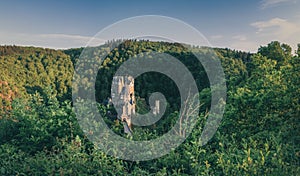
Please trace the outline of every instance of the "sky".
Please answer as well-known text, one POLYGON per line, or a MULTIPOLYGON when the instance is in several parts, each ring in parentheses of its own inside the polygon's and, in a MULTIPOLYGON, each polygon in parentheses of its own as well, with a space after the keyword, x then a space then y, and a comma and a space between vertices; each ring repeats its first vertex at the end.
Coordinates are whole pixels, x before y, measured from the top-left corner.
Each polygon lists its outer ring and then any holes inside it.
POLYGON ((202 33, 213 47, 224 47, 245 51, 256 52, 259 47, 267 44, 275 40, 289 44, 295 51, 300 41, 300 0, 253 0, 249 1, 235 0, 220 1, 214 0, 200 1, 202 0, 191 0, 187 1, 181 0, 136 0, 120 1, 116 0, 110 1, 91 1, 54 0, 50 1, 30 0, 25 1, 19 0, 0 0, 0 45, 12 45, 33 46, 60 49, 79 47, 84 47, 92 37, 104 28, 126 18, 144 15, 161 15, 178 19, 192 26, 202 33))

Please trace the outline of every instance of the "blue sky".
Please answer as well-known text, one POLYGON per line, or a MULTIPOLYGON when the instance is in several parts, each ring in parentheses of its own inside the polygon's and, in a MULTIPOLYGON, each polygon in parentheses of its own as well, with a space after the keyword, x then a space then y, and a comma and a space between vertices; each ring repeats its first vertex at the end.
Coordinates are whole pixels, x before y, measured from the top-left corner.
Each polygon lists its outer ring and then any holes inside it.
POLYGON ((161 15, 176 18, 185 22, 196 28, 208 39, 212 46, 223 47, 255 52, 260 45, 264 45, 273 40, 278 40, 282 42, 287 43, 296 49, 296 44, 300 42, 300 0, 255 0, 249 1, 233 0, 223 1, 211 0, 207 1, 159 0, 144 1, 140 0, 116 1, 77 1, 57 0, 49 1, 29 0, 27 1, 8 0, 4 1, 0 1, 0 45, 20 45, 37 46, 55 48, 68 48, 85 46, 90 39, 98 32, 105 27, 125 18, 144 15, 161 15))

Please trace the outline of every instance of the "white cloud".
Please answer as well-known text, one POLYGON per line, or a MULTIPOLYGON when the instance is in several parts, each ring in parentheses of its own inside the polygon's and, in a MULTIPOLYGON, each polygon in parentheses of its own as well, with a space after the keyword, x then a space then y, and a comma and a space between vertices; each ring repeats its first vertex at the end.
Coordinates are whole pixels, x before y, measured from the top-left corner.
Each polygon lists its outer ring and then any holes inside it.
POLYGON ((95 38, 88 36, 77 35, 61 34, 40 34, 35 36, 38 38, 44 39, 45 42, 53 42, 57 43, 57 47, 69 48, 70 47, 80 47, 85 46, 88 44, 90 46, 94 46, 103 44, 106 41, 103 39, 95 38), (62 44, 64 45, 59 45, 62 44))
POLYGON ((297 0, 262 0, 260 3, 260 7, 261 9, 265 9, 267 8, 276 6, 281 5, 287 3, 297 3, 297 0))
POLYGON ((13 33, 9 33, 5 32, 1 33, 0 31, 0 41, 1 41, 0 45, 11 44, 19 45, 32 46, 46 47, 49 48, 62 49, 80 47, 87 46, 85 45, 89 44, 89 46, 94 46, 104 44, 105 40, 88 36, 77 35, 61 34, 35 34, 13 33), (92 41, 89 43, 87 42, 92 41))
POLYGON ((78 40, 80 41, 85 40, 83 41, 88 40, 92 37, 81 36, 79 35, 75 35, 59 34, 40 34, 37 36, 44 38, 57 38, 55 39, 60 38, 60 39, 63 38, 65 39, 78 40))
POLYGON ((261 35, 270 36, 274 36, 274 37, 282 40, 287 39, 291 37, 296 34, 298 34, 297 36, 299 35, 300 29, 300 24, 290 22, 284 19, 278 18, 274 18, 267 21, 260 21, 252 23, 251 22, 251 26, 255 27, 257 29, 256 33, 261 35))
POLYGON ((285 19, 279 18, 274 18, 269 20, 263 21, 259 21, 249 24, 256 29, 255 35, 251 37, 250 37, 252 41, 256 40, 260 45, 268 43, 272 41, 276 40, 280 42, 289 44, 294 50, 297 48, 297 43, 299 43, 300 42, 298 38, 299 35, 300 37, 300 23, 299 21, 295 22, 292 22, 285 19))
POLYGON ((273 18, 268 20, 262 21, 257 21, 250 24, 253 27, 254 31, 250 33, 240 33, 242 34, 232 36, 229 40, 230 40, 229 47, 235 49, 247 51, 256 52, 259 46, 265 45, 275 40, 290 45, 295 51, 297 48, 297 43, 300 43, 298 36, 300 36, 300 21, 295 22, 280 18, 273 18))

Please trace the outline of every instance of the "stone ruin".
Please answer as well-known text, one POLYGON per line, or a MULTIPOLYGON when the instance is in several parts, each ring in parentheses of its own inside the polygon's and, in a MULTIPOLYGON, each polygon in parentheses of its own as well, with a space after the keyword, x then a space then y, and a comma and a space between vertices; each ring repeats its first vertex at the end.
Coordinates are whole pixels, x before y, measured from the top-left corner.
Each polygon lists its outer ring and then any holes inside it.
MULTIPOLYGON (((124 128, 124 132, 130 134, 131 134, 132 130, 132 119, 137 111, 135 111, 136 105, 134 90, 134 78, 131 76, 114 76, 113 79, 112 88, 111 93, 112 91, 112 101, 117 112, 117 118, 121 120, 123 122, 124 128)), ((152 114, 156 116, 160 113, 160 108, 159 104, 160 104, 159 100, 155 100, 154 107, 151 107, 152 111, 152 114)))
POLYGON ((131 121, 132 117, 135 113, 135 106, 134 85, 134 78, 131 76, 115 76, 114 78, 113 76, 112 96, 112 100, 116 110, 118 114, 118 118, 123 122, 127 122, 125 123, 124 124, 124 129, 125 133, 131 133, 131 125, 132 127, 131 121))

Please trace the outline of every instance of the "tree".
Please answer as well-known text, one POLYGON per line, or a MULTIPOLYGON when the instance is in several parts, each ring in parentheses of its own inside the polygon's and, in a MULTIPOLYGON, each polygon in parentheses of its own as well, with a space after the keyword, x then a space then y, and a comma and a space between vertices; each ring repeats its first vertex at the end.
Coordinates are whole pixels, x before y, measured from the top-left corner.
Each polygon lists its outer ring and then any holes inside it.
POLYGON ((258 49, 258 53, 262 54, 261 55, 273 60, 276 60, 277 62, 278 67, 282 65, 283 65, 283 63, 292 58, 291 52, 292 50, 290 46, 286 44, 279 44, 281 43, 277 41, 273 41, 266 46, 262 46, 258 49))
POLYGON ((297 57, 300 57, 300 43, 298 43, 297 47, 298 45, 297 53, 295 53, 299 56, 297 57))

